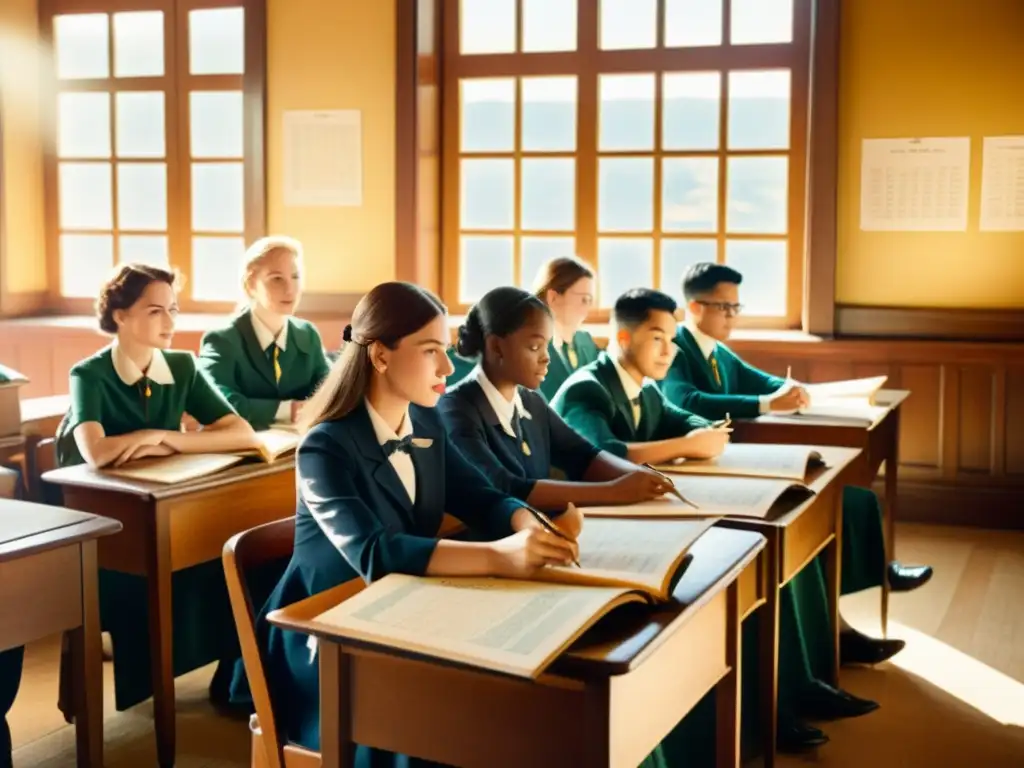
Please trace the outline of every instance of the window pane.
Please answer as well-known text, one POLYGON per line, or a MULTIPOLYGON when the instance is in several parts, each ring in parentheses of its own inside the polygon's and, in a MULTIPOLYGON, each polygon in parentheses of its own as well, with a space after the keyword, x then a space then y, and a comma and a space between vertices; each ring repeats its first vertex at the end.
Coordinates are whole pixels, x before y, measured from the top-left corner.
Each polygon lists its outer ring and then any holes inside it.
POLYGON ((550 259, 575 255, 575 237, 524 237, 521 241, 521 272, 519 284, 524 289, 531 289, 542 265, 550 259))
POLYGON ((194 10, 189 12, 190 54, 190 71, 192 75, 211 74, 244 74, 244 10, 240 8, 219 8, 215 9, 194 10))
POLYGON ((159 11, 115 13, 113 17, 115 77, 126 77, 162 76, 164 72, 164 41, 163 12, 159 11))
POLYGON ((736 44, 787 43, 792 41, 793 27, 793 0, 731 0, 731 43, 736 44))
POLYGON ((600 0, 600 47, 605 50, 655 48, 657 41, 657 0, 600 0))
POLYGON ((515 80, 511 78, 499 79, 461 79, 461 115, 462 123, 461 148, 463 152, 486 151, 512 151, 514 147, 515 121, 515 80))
POLYGON ((663 124, 662 147, 667 150, 714 150, 719 148, 720 102, 720 74, 716 72, 698 72, 694 73, 666 73, 663 80, 663 124))
POLYGON ((528 52, 559 51, 574 51, 577 47, 577 0, 523 0, 523 51, 528 52))
POLYGON ((190 92, 190 128, 191 156, 195 158, 222 158, 241 157, 243 153, 243 91, 215 91, 213 92, 190 92))
POLYGON ((729 240, 726 244, 726 263, 743 274, 743 282, 741 288, 741 302, 744 306, 744 314, 756 316, 785 316, 787 293, 787 245, 785 241, 729 240))
POLYGON ((117 168, 118 188, 118 225, 121 230, 162 231, 167 229, 167 182, 166 165, 162 163, 119 163, 117 168))
POLYGON ((662 230, 666 232, 716 232, 718 228, 718 159, 714 157, 663 158, 662 177, 663 196, 662 203, 662 230))
POLYGON ((54 17, 54 44, 56 52, 57 76, 61 79, 109 78, 109 23, 107 14, 73 14, 54 17))
POLYGON ((661 261, 660 290, 674 297, 682 306, 685 302, 682 291, 682 280, 688 269, 696 263, 717 261, 717 241, 713 239, 664 239, 661 245, 661 261))
POLYGON ((642 287, 653 287, 653 240, 646 238, 601 238, 599 242, 598 278, 599 282, 600 307, 612 307, 620 295, 631 288, 642 287))
POLYGON ((523 78, 521 82, 522 100, 522 127, 521 148, 526 151, 572 151, 576 150, 577 80, 575 76, 565 77, 539 77, 523 78))
POLYGON ((119 237, 119 260, 123 263, 142 263, 161 268, 167 268, 169 264, 168 247, 168 237, 161 235, 127 235, 119 237))
POLYGON ((571 158, 551 159, 523 159, 522 166, 521 228, 527 230, 552 230, 575 231, 575 160, 571 158))
POLYGON ((192 299, 199 301, 234 301, 240 299, 242 295, 239 276, 241 272, 245 251, 245 240, 240 237, 192 237, 192 299))
POLYGON ((110 101, 109 93, 93 92, 65 92, 58 95, 58 156, 64 158, 109 158, 111 153, 110 101))
POLYGON ((165 97, 163 92, 117 92, 116 97, 116 131, 117 153, 119 157, 132 158, 162 158, 165 154, 165 97))
POLYGON ((716 46, 722 44, 723 8, 722 0, 666 0, 665 23, 665 46, 670 47, 716 46))
POLYGON ((109 277, 114 263, 112 235, 60 235, 61 284, 61 294, 68 297, 95 298, 101 286, 109 277))
POLYGON ((516 0, 462 0, 460 12, 460 46, 462 54, 510 53, 516 51, 516 0))
POLYGON ((727 172, 728 180, 727 231, 738 232, 782 234, 787 232, 788 189, 787 182, 788 162, 786 157, 729 157, 727 172))
POLYGON ((652 150, 654 146, 654 113, 655 79, 653 74, 634 75, 601 75, 600 83, 599 151, 628 150, 652 150))
POLYGON ((244 228, 244 176, 242 163, 192 163, 192 230, 203 232, 242 232, 244 228))
POLYGON ((502 286, 514 284, 513 237, 470 236, 461 238, 460 279, 459 298, 462 303, 475 302, 491 289, 502 286))
POLYGON ((514 225, 514 161, 510 159, 481 159, 477 160, 463 159, 461 163, 461 229, 498 229, 511 230, 514 225))
POLYGON ((599 196, 598 229, 605 232, 626 231, 649 232, 653 230, 653 158, 600 158, 599 163, 599 196))
POLYGON ((59 226, 64 229, 107 230, 112 229, 112 183, 110 163, 72 163, 65 162, 59 164, 59 226))
POLYGON ((789 148, 790 114, 790 70, 772 70, 748 72, 729 72, 728 144, 730 149, 785 149, 789 148))

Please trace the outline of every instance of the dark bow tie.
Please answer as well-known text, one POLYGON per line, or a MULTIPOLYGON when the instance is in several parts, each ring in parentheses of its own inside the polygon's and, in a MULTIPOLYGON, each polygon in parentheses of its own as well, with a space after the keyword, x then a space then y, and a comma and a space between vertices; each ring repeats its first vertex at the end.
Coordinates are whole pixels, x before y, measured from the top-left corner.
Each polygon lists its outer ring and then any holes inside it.
POLYGON ((415 439, 413 435, 408 435, 400 439, 389 440, 384 443, 382 447, 385 457, 389 457, 396 452, 403 452, 410 455, 413 440, 415 439))
POLYGON ((635 407, 637 407, 641 405, 641 396, 639 395, 630 400, 631 405, 635 407))

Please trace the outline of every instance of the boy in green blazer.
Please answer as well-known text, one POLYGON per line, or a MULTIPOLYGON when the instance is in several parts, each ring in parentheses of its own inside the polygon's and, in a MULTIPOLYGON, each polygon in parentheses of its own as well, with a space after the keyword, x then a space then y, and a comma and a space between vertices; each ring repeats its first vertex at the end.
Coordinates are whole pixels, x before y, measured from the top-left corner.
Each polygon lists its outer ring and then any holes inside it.
POLYGON ((326 376, 330 366, 320 335, 314 325, 293 315, 301 295, 301 246, 297 241, 283 237, 267 237, 258 241, 247 251, 243 282, 250 304, 233 317, 227 327, 206 333, 201 344, 199 363, 236 411, 258 431, 277 425, 290 425, 295 422, 302 403, 312 394, 326 376))
MULTIPOLYGON (((676 302, 665 294, 647 289, 632 289, 618 299, 614 311, 615 336, 609 352, 570 376, 553 400, 552 407, 572 427, 601 448, 639 463, 661 463, 683 456, 702 458, 718 455, 727 444, 730 430, 712 427, 709 421, 669 402, 655 383, 666 377, 676 354, 674 339, 676 302)), ((782 593, 779 674, 779 750, 797 751, 822 745, 829 739, 822 731, 799 720, 798 715, 826 719, 857 716, 873 711, 879 705, 828 685, 821 678, 829 668, 829 613, 823 572, 816 562, 793 578, 782 593)), ((744 642, 746 670, 758 665, 755 624, 747 621, 744 631, 749 640, 744 642)), ((744 680, 756 681, 756 674, 744 673, 744 680)), ((688 718, 684 726, 701 721, 688 718)), ((666 751, 673 751, 667 740, 666 751)))

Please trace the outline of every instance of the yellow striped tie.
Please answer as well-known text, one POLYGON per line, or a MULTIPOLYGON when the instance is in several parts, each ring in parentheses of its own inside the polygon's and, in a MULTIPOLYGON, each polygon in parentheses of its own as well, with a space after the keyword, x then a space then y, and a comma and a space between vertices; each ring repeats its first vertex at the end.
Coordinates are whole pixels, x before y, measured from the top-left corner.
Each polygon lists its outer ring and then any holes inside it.
POLYGON ((274 347, 273 358, 275 378, 275 382, 279 383, 282 373, 279 361, 280 347, 275 344, 274 347))
POLYGON ((709 363, 711 367, 714 376, 715 382, 717 386, 721 387, 722 383, 717 361, 713 353, 709 358, 709 363))
POLYGON ((567 346, 567 354, 570 364, 573 369, 577 368, 579 363, 577 354, 573 344, 569 343, 567 346))

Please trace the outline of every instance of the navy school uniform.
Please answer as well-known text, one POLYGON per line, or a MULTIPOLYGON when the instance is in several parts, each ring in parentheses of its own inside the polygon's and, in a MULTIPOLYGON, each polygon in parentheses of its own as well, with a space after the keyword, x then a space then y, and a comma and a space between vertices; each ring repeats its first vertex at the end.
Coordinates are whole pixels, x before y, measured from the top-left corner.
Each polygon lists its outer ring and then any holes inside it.
MULTIPOLYGON (((357 577, 372 582, 392 572, 423 575, 433 552, 444 512, 451 514, 490 540, 513 534, 510 518, 523 503, 492 487, 449 441, 437 412, 412 406, 398 435, 393 434, 365 402, 343 418, 315 426, 302 441, 297 453, 298 497, 294 552, 289 564, 257 620, 257 636, 264 653, 268 683, 279 714, 279 724, 288 740, 312 749, 320 749, 320 726, 318 658, 308 636, 268 625, 265 614, 357 577), (416 437, 412 444, 392 451, 391 446, 416 437)), ((426 762, 359 746, 356 765, 421 765, 426 762)))

